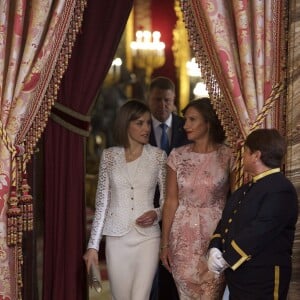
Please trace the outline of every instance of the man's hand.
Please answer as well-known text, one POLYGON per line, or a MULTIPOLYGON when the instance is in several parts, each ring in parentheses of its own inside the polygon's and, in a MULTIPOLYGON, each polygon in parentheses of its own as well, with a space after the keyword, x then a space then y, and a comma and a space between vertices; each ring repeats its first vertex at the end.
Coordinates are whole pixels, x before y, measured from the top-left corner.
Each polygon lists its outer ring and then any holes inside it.
POLYGON ((208 269, 212 272, 219 274, 224 271, 227 267, 229 267, 228 263, 225 261, 220 250, 217 248, 211 248, 209 252, 208 265, 208 269))

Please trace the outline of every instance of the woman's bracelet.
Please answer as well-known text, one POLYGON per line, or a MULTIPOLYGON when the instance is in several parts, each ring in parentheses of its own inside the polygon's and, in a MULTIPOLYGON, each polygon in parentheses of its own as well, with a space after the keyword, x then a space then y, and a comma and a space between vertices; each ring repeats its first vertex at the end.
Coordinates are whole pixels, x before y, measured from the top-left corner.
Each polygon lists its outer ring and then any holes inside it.
POLYGON ((167 248, 169 248, 169 244, 165 244, 167 245, 161 245, 160 248, 161 250, 167 248))

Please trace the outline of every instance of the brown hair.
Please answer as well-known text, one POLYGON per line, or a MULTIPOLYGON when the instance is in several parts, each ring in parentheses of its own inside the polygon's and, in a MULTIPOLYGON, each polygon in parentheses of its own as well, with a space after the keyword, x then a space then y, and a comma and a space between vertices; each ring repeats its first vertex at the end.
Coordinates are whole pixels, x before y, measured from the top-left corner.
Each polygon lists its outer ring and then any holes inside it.
POLYGON ((173 81, 166 77, 160 76, 153 79, 150 84, 150 91, 156 88, 164 90, 173 90, 171 91, 175 92, 175 86, 173 82, 173 81))
POLYGON ((225 132, 223 128, 211 103, 209 98, 200 98, 202 99, 197 99, 190 102, 188 104, 182 111, 183 115, 184 115, 188 108, 192 107, 196 109, 203 117, 206 122, 210 124, 210 129, 209 134, 212 140, 216 143, 223 143, 226 137, 225 132))
POLYGON ((252 153, 256 151, 261 151, 261 160, 266 166, 271 168, 280 167, 281 163, 286 151, 286 144, 285 140, 276 129, 258 129, 249 134, 245 141, 245 145, 249 148, 252 153))
POLYGON ((134 99, 130 100, 129 100, 124 104, 122 105, 118 112, 115 123, 114 130, 114 135, 115 141, 117 145, 127 147, 129 146, 128 135, 127 131, 130 122, 136 120, 140 117, 145 113, 150 111, 148 107, 145 103, 140 100, 134 99))

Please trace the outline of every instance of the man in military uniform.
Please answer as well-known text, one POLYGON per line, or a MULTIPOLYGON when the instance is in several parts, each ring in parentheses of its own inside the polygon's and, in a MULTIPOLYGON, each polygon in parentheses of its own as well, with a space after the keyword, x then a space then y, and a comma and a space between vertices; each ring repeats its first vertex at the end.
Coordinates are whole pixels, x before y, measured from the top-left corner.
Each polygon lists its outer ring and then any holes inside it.
POLYGON ((215 231, 209 246, 209 253, 208 268, 218 274, 225 270, 225 276, 229 290, 231 300, 253 300, 286 299, 291 276, 291 257, 298 212, 297 194, 293 185, 280 170, 281 163, 285 153, 285 143, 283 137, 274 129, 258 129, 248 136, 245 143, 244 160, 244 170, 252 176, 253 180, 236 191, 229 198, 223 211, 222 217, 215 231))

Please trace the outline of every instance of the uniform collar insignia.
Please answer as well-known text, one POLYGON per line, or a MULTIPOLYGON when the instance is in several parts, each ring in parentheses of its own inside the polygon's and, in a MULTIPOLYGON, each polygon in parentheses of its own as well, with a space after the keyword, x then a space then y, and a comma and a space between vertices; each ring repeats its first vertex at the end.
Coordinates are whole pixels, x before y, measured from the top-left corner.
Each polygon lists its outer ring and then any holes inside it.
POLYGON ((253 183, 257 182, 258 180, 271 174, 277 173, 280 172, 280 168, 273 168, 275 169, 270 169, 259 174, 253 177, 253 183))

